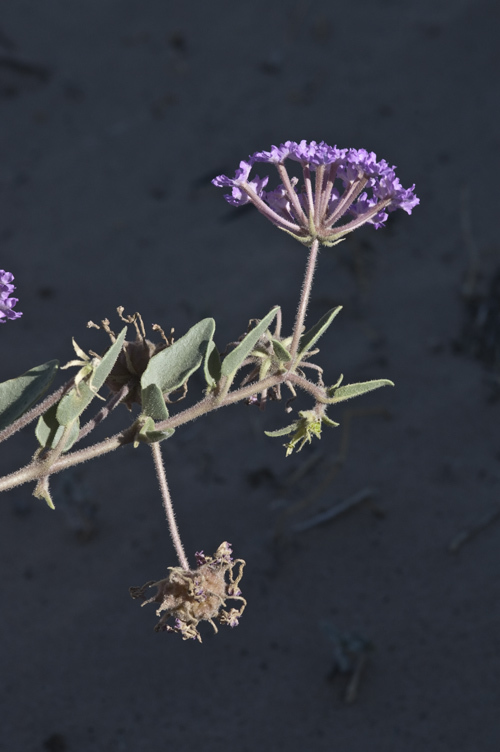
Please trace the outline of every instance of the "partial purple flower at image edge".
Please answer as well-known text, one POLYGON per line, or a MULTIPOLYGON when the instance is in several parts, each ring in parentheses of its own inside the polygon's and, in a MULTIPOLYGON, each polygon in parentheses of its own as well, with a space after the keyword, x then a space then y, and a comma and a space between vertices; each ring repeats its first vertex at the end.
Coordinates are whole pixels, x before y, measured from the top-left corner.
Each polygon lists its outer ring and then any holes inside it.
POLYGON ((13 274, 0 269, 0 323, 5 323, 6 320, 13 320, 21 317, 23 312, 14 311, 13 309, 18 302, 18 299, 14 297, 10 297, 12 292, 16 289, 15 285, 11 284, 14 278, 13 274))

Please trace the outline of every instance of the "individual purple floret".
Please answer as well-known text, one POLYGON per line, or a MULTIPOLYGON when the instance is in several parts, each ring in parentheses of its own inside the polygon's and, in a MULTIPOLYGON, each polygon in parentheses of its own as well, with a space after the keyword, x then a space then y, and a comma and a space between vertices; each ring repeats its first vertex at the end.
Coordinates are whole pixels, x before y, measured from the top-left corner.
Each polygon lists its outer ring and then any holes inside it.
POLYGON ((384 225, 389 213, 400 208, 410 214, 413 208, 420 203, 414 192, 414 187, 404 189, 391 166, 384 160, 377 161, 376 153, 361 149, 340 149, 322 142, 288 141, 267 151, 257 152, 241 163, 233 179, 221 174, 211 182, 218 187, 231 188, 231 193, 225 195, 226 200, 236 207, 250 202, 275 225, 309 247, 316 238, 322 245, 333 246, 359 226, 368 222, 378 228, 384 225), (250 172, 256 162, 268 163, 276 166, 281 182, 274 190, 265 191, 269 177, 250 179, 250 172), (301 163, 304 183, 298 188, 298 179, 289 175, 284 163, 288 159, 301 163))
POLYGON ((249 186, 255 194, 260 195, 268 181, 268 177, 261 179, 257 176, 249 182, 248 178, 253 165, 253 161, 249 162, 241 161, 240 166, 236 171, 235 176, 232 180, 222 175, 211 182, 220 187, 232 187, 232 193, 225 196, 226 200, 231 204, 237 206, 241 206, 252 200, 245 192, 240 189, 240 186, 249 186))
POLYGON ((199 552, 195 552, 195 557, 197 566, 199 567, 206 563, 207 559, 208 558, 204 555, 203 551, 199 552))
POLYGON ((0 269, 0 323, 4 323, 8 319, 13 320, 22 316, 22 313, 12 310, 18 302, 17 298, 10 297, 10 294, 15 290, 15 286, 11 283, 14 277, 11 273, 0 269))

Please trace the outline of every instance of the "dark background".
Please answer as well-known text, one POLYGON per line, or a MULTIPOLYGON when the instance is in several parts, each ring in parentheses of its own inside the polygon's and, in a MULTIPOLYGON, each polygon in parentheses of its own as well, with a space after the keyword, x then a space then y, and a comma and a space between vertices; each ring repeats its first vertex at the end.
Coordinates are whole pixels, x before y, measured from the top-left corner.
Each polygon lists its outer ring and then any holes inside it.
MULTIPOLYGON (((347 464, 313 505, 292 517, 292 523, 367 487, 376 489, 375 508, 365 505, 332 523, 272 544, 281 513, 323 482, 338 452, 343 429, 325 433, 322 442, 285 461, 281 439, 267 439, 262 431, 283 424, 282 405, 263 413, 240 405, 190 424, 162 447, 186 550, 211 552, 225 539, 247 563, 242 590, 250 603, 238 629, 204 630, 203 646, 154 632, 153 608, 140 609, 128 596, 127 587, 160 578, 175 561, 147 448, 126 448, 54 481, 55 513, 31 497, 28 485, 5 495, 1 509, 0 749, 10 750, 238 750, 495 752, 499 747, 499 527, 492 524, 452 556, 447 547, 459 531, 497 509, 500 478, 495 369, 455 351, 475 349, 463 332, 471 293, 484 296, 499 259, 497 222, 499 7, 495 0, 367 0, 350 2, 186 2, 119 0, 18 0, 4 5, 0 21, 0 267, 15 273, 23 318, 1 327, 0 379, 6 380, 49 358, 72 359, 71 336, 84 348, 103 350, 107 338, 85 324, 108 316, 117 330, 116 305, 180 335, 203 316, 215 316, 219 348, 242 333, 250 317, 261 317, 277 302, 283 307, 286 328, 292 325, 305 258, 303 249, 253 212, 233 212, 209 180, 222 171, 232 175, 240 159, 288 139, 324 140, 342 147, 364 147, 395 164, 404 187, 415 183, 421 204, 411 217, 398 211, 383 230, 363 229, 337 249, 322 251, 310 313, 311 321, 339 302, 345 308, 321 344, 326 381, 392 378, 397 386, 358 400, 352 422, 340 408, 334 417, 351 426, 347 464), (329 680, 335 656, 323 623, 374 645, 354 705, 344 704, 346 676, 329 680), (316 450, 320 464, 283 495, 279 488, 316 450)), ((26 461, 36 447, 30 431, 3 445, 2 468, 7 473, 26 461)), ((120 429, 115 415, 98 437, 120 429)))

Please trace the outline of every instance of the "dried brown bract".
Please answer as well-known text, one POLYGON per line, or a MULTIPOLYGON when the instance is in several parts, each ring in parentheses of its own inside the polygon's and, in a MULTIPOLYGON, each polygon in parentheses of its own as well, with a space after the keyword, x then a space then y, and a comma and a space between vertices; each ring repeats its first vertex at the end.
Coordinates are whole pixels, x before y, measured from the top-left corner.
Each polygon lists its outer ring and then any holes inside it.
POLYGON ((232 627, 237 626, 240 618, 246 606, 246 601, 242 596, 239 587, 245 563, 242 559, 233 560, 231 545, 223 541, 212 558, 201 553, 196 553, 197 569, 187 570, 180 567, 169 567, 170 573, 168 577, 157 582, 151 581, 140 587, 130 587, 130 594, 135 599, 144 598, 146 589, 150 587, 157 587, 157 594, 143 602, 143 606, 149 603, 160 603, 156 613, 161 618, 155 627, 155 631, 167 631, 180 633, 183 639, 195 639, 202 642, 198 627, 200 621, 208 621, 217 634, 216 620, 221 624, 226 624, 232 627), (240 607, 225 609, 227 599, 239 601, 240 607), (171 625, 166 623, 172 616, 175 622, 171 625))

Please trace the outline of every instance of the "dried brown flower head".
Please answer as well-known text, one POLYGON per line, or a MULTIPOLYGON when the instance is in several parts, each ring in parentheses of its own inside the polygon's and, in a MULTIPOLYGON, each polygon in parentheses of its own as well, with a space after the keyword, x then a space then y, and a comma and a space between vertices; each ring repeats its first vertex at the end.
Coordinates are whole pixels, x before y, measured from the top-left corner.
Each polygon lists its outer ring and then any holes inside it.
MULTIPOLYGON (((124 386, 128 384, 128 394, 120 401, 130 409, 134 403, 141 404, 141 378, 151 359, 162 350, 172 345, 174 341, 172 328, 170 338, 166 336, 162 328, 156 324, 152 325, 152 330, 160 333, 162 341, 155 343, 146 338, 146 332, 142 317, 138 312, 132 315, 124 316, 124 307, 120 306, 116 309, 122 322, 134 325, 136 332, 136 338, 133 342, 126 339, 115 363, 105 382, 113 394, 118 393, 124 386)), ((116 340, 116 334, 111 330, 109 319, 102 319, 100 326, 89 320, 87 327, 101 329, 107 333, 113 344, 116 340)), ((88 367, 85 362, 72 361, 67 365, 83 365, 88 367)), ((77 353, 89 360, 78 348, 77 353)))
POLYGON ((183 639, 195 639, 202 642, 197 626, 202 621, 208 621, 217 634, 218 630, 214 620, 218 620, 220 624, 227 624, 232 627, 236 626, 246 606, 246 600, 242 597, 238 585, 242 578, 245 561, 241 559, 233 560, 230 543, 223 542, 212 557, 206 556, 201 552, 196 554, 197 568, 192 570, 186 570, 181 567, 169 567, 170 573, 168 577, 157 582, 151 581, 140 587, 130 587, 130 593, 133 599, 145 598, 145 590, 150 587, 157 587, 157 594, 143 602, 143 606, 149 603, 160 603, 156 613, 161 618, 155 627, 155 631, 167 631, 180 633, 183 639), (241 607, 225 610, 227 599, 239 601, 241 607), (174 620, 173 625, 167 623, 171 616, 174 620))

